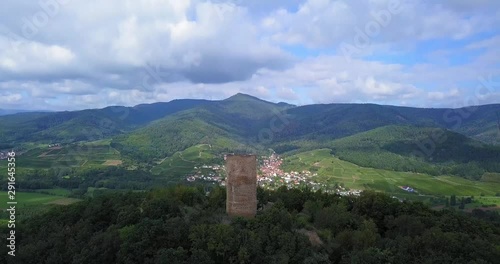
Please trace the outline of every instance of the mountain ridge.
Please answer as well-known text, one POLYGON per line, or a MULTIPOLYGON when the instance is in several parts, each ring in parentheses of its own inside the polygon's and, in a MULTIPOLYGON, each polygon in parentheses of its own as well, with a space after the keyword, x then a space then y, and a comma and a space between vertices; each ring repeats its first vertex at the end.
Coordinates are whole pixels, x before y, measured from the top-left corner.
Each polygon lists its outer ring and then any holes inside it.
POLYGON ((452 109, 431 109, 368 104, 323 104, 300 106, 270 102, 244 94, 237 94, 224 100, 183 99, 131 107, 114 106, 98 109, 49 113, 23 113, 0 117, 0 146, 20 146, 34 144, 65 144, 95 141, 104 139, 124 157, 142 164, 153 164, 190 147, 202 144, 210 145, 215 154, 237 152, 265 153, 272 149, 279 153, 329 147, 337 155, 360 165, 376 167, 383 163, 386 169, 420 171, 433 174, 445 173, 458 174, 476 179, 484 172, 500 172, 500 167, 495 159, 500 157, 500 138, 497 122, 497 114, 500 110, 500 105, 493 104, 475 107, 452 109), (435 146, 452 153, 446 155, 436 152, 431 161, 425 157, 412 157, 408 151, 415 149, 419 141, 432 139, 431 131, 445 133, 449 141, 435 146), (368 142, 385 142, 384 148, 365 145, 357 149, 349 147, 368 142), (476 142, 473 148, 464 142, 476 142), (390 134, 394 138, 383 138, 390 134), (476 159, 481 156, 485 161, 476 159), (376 157, 385 157, 382 161, 376 157))
POLYGON ((99 109, 45 113, 21 113, 0 117, 0 135, 3 141, 18 144, 35 141, 47 143, 62 142, 89 141, 136 133, 143 128, 152 128, 160 122, 175 122, 184 118, 200 120, 207 125, 216 127, 232 135, 233 139, 244 140, 248 144, 258 144, 262 139, 262 134, 271 132, 273 145, 295 140, 303 140, 326 141, 352 135, 387 125, 405 125, 446 128, 490 144, 500 144, 497 113, 500 113, 500 104, 490 104, 482 106, 455 108, 421 108, 371 104, 336 103, 296 106, 281 102, 275 103, 263 100, 254 96, 239 93, 223 100, 181 99, 150 104, 140 104, 133 107, 111 106, 99 109))

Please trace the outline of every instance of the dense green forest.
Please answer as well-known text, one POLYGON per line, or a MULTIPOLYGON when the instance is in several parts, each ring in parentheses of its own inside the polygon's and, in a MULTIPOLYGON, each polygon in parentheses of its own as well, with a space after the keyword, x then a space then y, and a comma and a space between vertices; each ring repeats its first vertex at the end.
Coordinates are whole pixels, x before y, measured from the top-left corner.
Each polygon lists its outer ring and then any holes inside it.
MULTIPOLYGON (((98 188, 102 188, 118 190, 147 190, 157 186, 165 186, 172 184, 168 180, 163 178, 155 178, 150 172, 143 170, 128 170, 122 167, 112 167, 81 169, 68 169, 61 175, 61 171, 47 170, 39 170, 27 171, 17 178, 17 189, 21 191, 32 191, 42 189, 62 188, 72 190, 72 197, 79 197, 86 193, 89 187, 98 188)), ((2 185, 0 190, 7 191, 7 185, 2 185)))
POLYGON ((329 145, 332 149, 332 154, 344 160, 366 167, 376 168, 400 171, 407 171, 425 173, 432 175, 455 175, 475 180, 480 179, 485 172, 500 172, 500 147, 488 145, 482 142, 471 139, 463 135, 440 128, 436 128, 405 126, 396 126, 392 125, 379 128, 336 140, 329 145))
MULTIPOLYGON (((246 95, 239 94, 230 98, 181 112, 156 121, 142 128, 115 138, 114 144, 131 155, 140 156, 145 155, 145 149, 152 149, 151 158, 162 158, 167 154, 184 149, 189 146, 205 143, 217 144, 219 138, 231 140, 260 149, 271 147, 283 152, 299 148, 306 149, 312 145, 321 148, 333 140, 388 126, 409 126, 419 128, 436 128, 445 129, 462 134, 469 138, 476 138, 488 143, 499 144, 497 133, 495 110, 500 112, 500 105, 484 106, 475 110, 453 109, 423 109, 363 104, 343 104, 313 105, 296 107, 289 105, 274 104, 246 95), (460 117, 465 112, 468 118, 459 118, 461 124, 447 120, 452 117, 460 117), (196 131, 201 135, 192 135, 196 131), (168 142, 167 138, 175 139, 168 142)), ((402 138, 397 137, 393 139, 395 143, 402 138)))
MULTIPOLYGON (((218 101, 196 100, 176 100, 165 103, 146 104, 133 107, 124 107, 116 106, 104 108, 69 112, 39 113, 20 113, 12 115, 0 116, 0 144, 8 143, 43 142, 72 142, 108 138, 124 134, 139 138, 150 129, 164 130, 173 120, 202 121, 203 125, 208 124, 223 130, 235 138, 240 137, 247 141, 266 145, 297 140, 329 140, 348 136, 388 125, 406 125, 445 128, 487 143, 500 144, 498 136, 497 115, 500 110, 500 105, 488 105, 455 109, 432 109, 364 104, 323 104, 296 106, 283 103, 267 102, 248 95, 238 94, 226 99, 218 101), (259 142, 259 132, 265 129, 272 131, 272 142, 259 142), (141 128, 148 128, 131 133, 130 132, 141 128)), ((162 140, 160 136, 152 134, 152 141, 158 143, 162 140)), ((188 121, 186 129, 194 127, 188 121)), ((133 139, 128 144, 133 145, 133 139)))
POLYGON ((115 137, 112 144, 123 153, 138 159, 148 160, 162 158, 169 156, 176 152, 198 144, 210 144, 222 149, 233 151, 244 149, 255 149, 264 148, 265 143, 258 139, 259 131, 269 125, 269 118, 292 106, 284 104, 274 104, 249 96, 239 94, 225 100, 181 112, 156 121, 147 126, 127 134, 115 137))
MULTIPOLYGON (((331 105, 315 105, 299 107, 281 106, 240 94, 214 104, 209 104, 164 118, 136 131, 116 137, 112 144, 124 154, 143 161, 159 159, 198 144, 210 144, 231 152, 241 146, 252 149, 257 152, 271 148, 280 153, 289 153, 328 147, 333 149, 332 153, 340 158, 362 166, 392 170, 427 173, 433 175, 449 174, 477 180, 486 172, 500 172, 500 147, 471 138, 471 131, 489 133, 496 130, 494 116, 495 105, 480 108, 453 111, 449 109, 420 109, 388 106, 339 104, 331 105), (468 113, 467 118, 461 119, 461 127, 456 127, 446 121, 444 116, 468 113), (470 120, 475 120, 473 124, 482 126, 485 130, 465 128, 470 120)), ((489 143, 497 139, 489 138, 489 143)))
MULTIPOLYGON (((216 186, 207 196, 203 187, 179 186, 147 192, 135 192, 108 194, 65 207, 56 207, 47 212, 24 221, 17 226, 18 244, 15 258, 8 256, 5 247, 0 248, 0 263, 169 263, 330 263, 497 263, 500 258, 500 219, 499 214, 477 210, 468 215, 450 210, 435 211, 418 202, 402 202, 380 193, 364 192, 358 197, 345 197, 306 190, 280 188, 276 191, 258 190, 258 214, 254 219, 232 218, 225 215, 225 189, 216 186)), ((2 238, 5 242, 5 233, 2 229, 2 238)))
POLYGON ((128 107, 114 106, 101 109, 92 109, 79 111, 20 113, 4 116, 0 116, 0 145, 7 143, 17 145, 28 142, 61 143, 68 143, 82 141, 89 141, 101 139, 124 133, 145 125, 150 122, 181 111, 203 105, 209 102, 205 100, 174 100, 170 102, 140 105, 133 107, 128 107))
POLYGON ((335 156, 362 166, 392 170, 427 173, 433 175, 450 174, 477 180, 486 172, 500 172, 500 146, 497 113, 500 112, 500 105, 488 105, 455 109, 430 109, 364 104, 323 104, 300 106, 269 102, 244 94, 238 94, 226 99, 218 101, 196 100, 176 100, 166 103, 146 104, 133 107, 114 107, 68 112, 42 113, 22 113, 0 117, 0 150, 11 147, 30 149, 36 144, 87 142, 105 139, 111 142, 110 146, 118 151, 124 158, 142 165, 151 166, 164 159, 195 145, 207 144, 214 148, 214 154, 237 152, 267 153, 270 148, 281 154, 330 147, 335 156))
POLYGON ((212 144, 221 147, 226 146, 235 149, 238 145, 237 141, 233 140, 229 134, 222 129, 197 119, 189 118, 169 118, 170 122, 164 123, 159 123, 155 126, 141 129, 130 135, 125 135, 117 137, 110 145, 117 149, 123 154, 131 157, 135 160, 146 162, 152 160, 173 155, 175 152, 184 150, 192 146, 200 144, 212 144))

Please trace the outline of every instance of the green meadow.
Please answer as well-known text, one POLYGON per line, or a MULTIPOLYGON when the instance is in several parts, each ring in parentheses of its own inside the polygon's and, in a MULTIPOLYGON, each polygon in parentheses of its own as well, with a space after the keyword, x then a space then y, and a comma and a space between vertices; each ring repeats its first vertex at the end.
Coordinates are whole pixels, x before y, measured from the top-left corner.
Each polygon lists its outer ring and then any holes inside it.
MULTIPOLYGON (((82 200, 79 199, 71 198, 60 196, 69 193, 69 191, 58 189, 48 189, 46 190, 38 190, 38 192, 16 192, 15 199, 16 203, 16 220, 23 220, 47 210, 53 206, 60 205, 68 205, 82 200), (47 193, 40 193, 40 191, 43 191, 47 193)), ((0 191, 0 224, 5 223, 9 213, 3 210, 12 206, 6 203, 10 201, 7 191, 0 191)))
MULTIPOLYGON (((22 208, 38 206, 51 204, 55 204, 60 200, 68 201, 68 199, 78 201, 78 199, 72 199, 64 197, 60 195, 52 194, 48 194, 37 192, 16 192, 15 199, 17 203, 16 208, 20 208, 22 211, 22 208)), ((6 191, 0 191, 0 209, 8 208, 7 202, 11 201, 6 191)), ((53 191, 60 194, 64 193, 59 189, 51 189, 47 192, 53 191)))

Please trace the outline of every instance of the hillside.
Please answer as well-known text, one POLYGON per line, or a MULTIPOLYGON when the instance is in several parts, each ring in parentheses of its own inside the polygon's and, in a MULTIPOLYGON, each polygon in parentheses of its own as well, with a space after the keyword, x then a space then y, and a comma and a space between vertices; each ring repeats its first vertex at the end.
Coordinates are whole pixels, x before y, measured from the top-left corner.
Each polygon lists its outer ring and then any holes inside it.
POLYGON ((450 174, 476 179, 480 179, 484 172, 500 172, 498 148, 493 146, 500 143, 497 114, 500 110, 500 105, 489 105, 456 109, 427 109, 369 104, 324 104, 301 106, 269 102, 244 94, 237 94, 224 100, 215 101, 201 100, 176 100, 166 103, 145 104, 132 107, 114 107, 68 112, 44 113, 21 113, 0 117, 0 148, 9 148, 27 143, 60 143, 85 142, 106 139, 111 140, 111 147, 117 149, 123 157, 151 165, 178 152, 200 144, 214 145, 219 154, 223 152, 263 152, 270 148, 282 153, 330 147, 341 158, 364 166, 402 171, 426 172, 433 175, 450 174), (447 139, 431 147, 438 149, 427 155, 415 155, 417 143, 427 141, 434 132, 447 139))
POLYGON ((362 166, 403 171, 410 171, 428 173, 433 175, 452 174, 474 179, 480 179, 485 172, 500 172, 500 147, 488 145, 479 141, 471 139, 465 136, 445 129, 407 126, 396 126, 392 125, 379 128, 336 140, 331 143, 332 153, 340 158, 362 166))
POLYGON ((150 162, 170 156, 177 152, 199 144, 210 144, 216 146, 222 152, 266 150, 271 147, 279 153, 328 147, 332 148, 335 154, 344 159, 364 166, 402 171, 425 172, 433 175, 448 174, 458 175, 478 180, 484 172, 499 172, 499 148, 471 138, 484 138, 483 130, 491 129, 498 106, 489 105, 476 108, 473 113, 461 122, 462 126, 453 130, 453 122, 448 123, 444 116, 471 110, 461 109, 423 109, 365 104, 341 104, 315 105, 296 107, 291 105, 270 103, 248 95, 238 94, 225 100, 210 102, 201 106, 176 113, 151 123, 140 129, 114 138, 112 145, 124 154, 145 162, 150 162), (427 150, 416 152, 419 143, 431 139, 433 134, 443 137, 443 141, 432 147, 438 149, 427 155, 427 150), (483 124, 484 129, 477 128, 477 124, 483 124))
POLYGON ((497 124, 497 113, 500 113, 500 105, 491 105, 454 109, 431 109, 365 104, 324 104, 322 105, 310 105, 292 108, 286 112, 290 122, 287 128, 276 135, 279 140, 284 141, 295 139, 329 140, 352 135, 379 127, 390 125, 408 125, 445 128, 482 141, 489 144, 500 144, 500 130, 497 124))
POLYGON ((193 175, 198 171, 206 175, 213 171, 210 169, 202 169, 203 165, 221 164, 224 162, 223 155, 219 154, 221 151, 216 145, 208 144, 200 144, 175 153, 167 158, 162 160, 151 170, 152 174, 167 178, 173 182, 181 182, 185 181, 187 175, 193 175))
POLYGON ((336 139, 388 125, 409 125, 446 128, 490 144, 500 144, 498 121, 498 113, 500 113, 500 105, 489 105, 456 109, 428 109, 368 104, 329 104, 298 106, 282 103, 271 103, 249 95, 237 94, 227 99, 219 101, 195 100, 176 100, 165 103, 145 104, 132 107, 115 106, 106 108, 67 112, 43 113, 20 113, 12 115, 0 116, 0 132, 2 143, 45 142, 64 142, 89 141, 106 138, 146 126, 152 122, 183 111, 192 111, 190 118, 200 119, 251 141, 256 141, 262 129, 273 130, 272 141, 265 144, 285 142, 293 140, 311 140, 318 141, 336 139))
POLYGON ((186 110, 153 122, 145 127, 124 135, 117 137, 113 140, 113 146, 120 150, 125 154, 146 159, 160 159, 189 147, 200 144, 209 144, 214 145, 225 151, 243 151, 247 150, 254 151, 261 147, 258 137, 260 129, 266 127, 266 121, 276 113, 291 107, 287 105, 278 105, 245 95, 239 94, 225 100, 213 102, 193 109, 186 110))
POLYGON ((177 116, 158 121, 146 127, 125 135, 116 137, 110 145, 119 150, 122 154, 130 156, 139 161, 150 162, 156 159, 160 159, 195 145, 202 144, 213 144, 221 146, 226 146, 233 149, 241 145, 233 139, 234 137, 231 133, 221 128, 202 120, 188 117, 192 113, 183 113, 177 116))
POLYGON ((427 200, 432 196, 436 203, 437 197, 444 195, 475 196, 479 197, 481 195, 494 197, 495 203, 500 203, 500 197, 495 197, 500 191, 500 181, 496 182, 498 175, 490 173, 485 174, 480 181, 471 180, 458 177, 441 175, 437 176, 432 176, 424 173, 404 172, 359 166, 353 163, 339 159, 339 157, 331 154, 331 149, 319 149, 315 150, 302 152, 285 157, 282 169, 287 172, 307 170, 318 175, 312 177, 313 180, 330 186, 338 184, 351 189, 380 191, 388 194, 422 201, 427 200), (404 191, 398 186, 410 186, 418 191, 422 196, 404 191))
POLYGON ((0 117, 0 122, 2 125, 0 128, 0 143, 19 144, 28 142, 61 143, 65 143, 81 141, 92 141, 109 137, 140 127, 152 121, 186 109, 188 109, 205 104, 207 100, 176 100, 166 103, 159 103, 129 107, 114 106, 101 109, 92 109, 79 111, 46 113, 21 113, 10 115, 0 117))

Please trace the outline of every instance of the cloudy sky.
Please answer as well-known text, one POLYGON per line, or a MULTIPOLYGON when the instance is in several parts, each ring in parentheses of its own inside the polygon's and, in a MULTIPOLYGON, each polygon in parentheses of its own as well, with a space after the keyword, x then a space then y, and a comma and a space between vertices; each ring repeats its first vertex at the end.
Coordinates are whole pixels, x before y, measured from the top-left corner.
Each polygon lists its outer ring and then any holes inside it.
POLYGON ((118 105, 132 105, 183 98, 223 99, 239 92, 250 94, 274 102, 284 101, 297 104, 351 102, 402 105, 425 107, 456 107, 500 102, 500 0, 445 0, 441 1, 407 0, 145 0, 85 0, 3 0, 0 15, 0 109, 70 110, 118 105))

